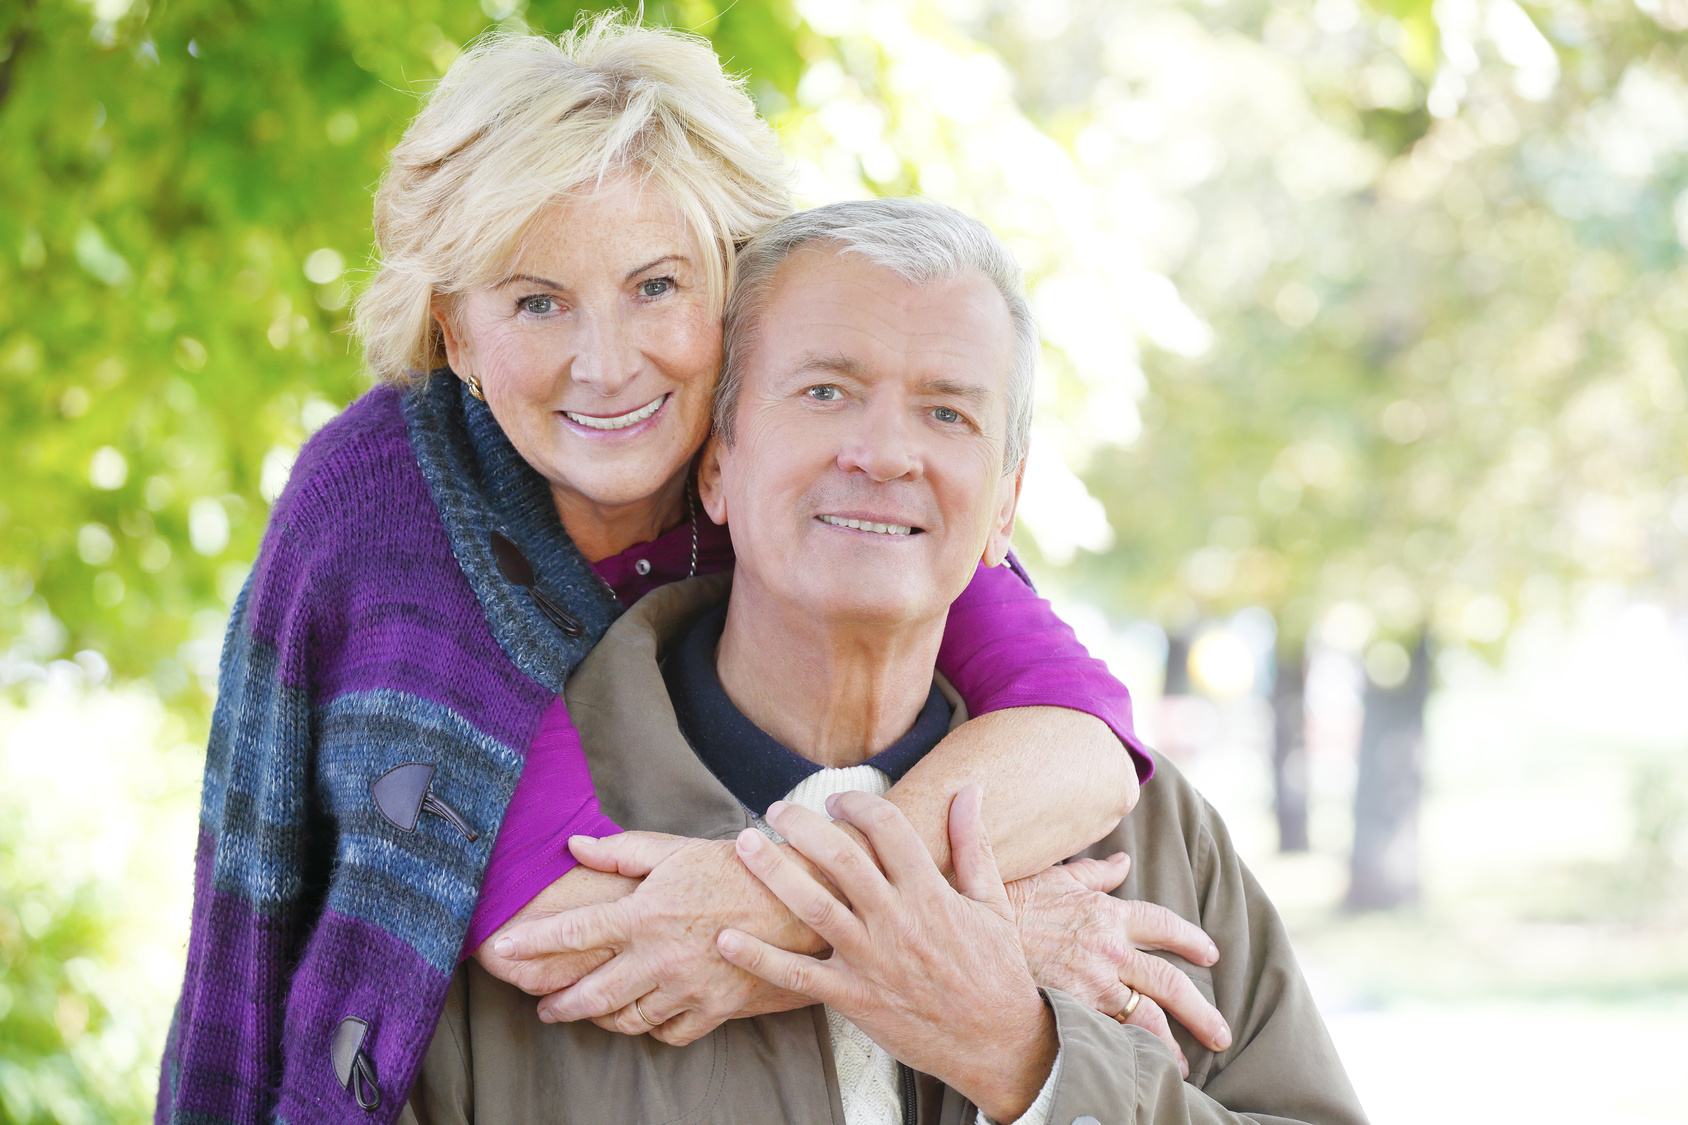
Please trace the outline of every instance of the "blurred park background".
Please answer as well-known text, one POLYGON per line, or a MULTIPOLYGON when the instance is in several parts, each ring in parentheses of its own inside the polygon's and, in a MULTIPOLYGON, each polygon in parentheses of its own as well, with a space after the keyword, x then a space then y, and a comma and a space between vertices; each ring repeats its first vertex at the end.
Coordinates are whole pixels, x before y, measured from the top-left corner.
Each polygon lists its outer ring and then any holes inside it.
MULTIPOLYGON (((1283 912, 1374 1121, 1688 1122, 1688 330, 1688 0, 677 0, 645 4, 645 19, 706 34, 749 86, 793 155, 802 202, 920 190, 984 218, 1020 255, 1047 338, 1018 548, 1085 639, 1134 689, 1145 734, 1189 770, 1222 811, 1283 912)), ((418 97, 470 39, 497 25, 565 31, 581 8, 548 0, 0 0, 0 1123, 148 1120, 157 1058, 182 968, 199 770, 223 623, 300 443, 366 387, 345 320, 370 256, 370 192, 418 97)))

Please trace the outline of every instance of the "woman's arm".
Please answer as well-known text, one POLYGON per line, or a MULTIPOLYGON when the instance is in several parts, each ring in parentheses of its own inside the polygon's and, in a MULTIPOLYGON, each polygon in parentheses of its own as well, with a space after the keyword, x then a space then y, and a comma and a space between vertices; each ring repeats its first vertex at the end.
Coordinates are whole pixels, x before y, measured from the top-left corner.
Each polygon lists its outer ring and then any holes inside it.
MULTIPOLYGON (((540 1002, 541 1019, 590 1019, 607 1029, 632 1034, 649 1033, 676 1046, 691 1042, 725 1020, 806 1006, 808 999, 759 981, 707 956, 716 928, 692 924, 707 915, 723 928, 766 924, 757 914, 763 904, 729 843, 629 832, 608 841, 577 839, 575 843, 592 862, 611 862, 651 880, 580 866, 553 884, 480 948, 475 957, 495 975, 537 996, 553 986, 561 990, 540 1002), (575 992, 564 988, 610 960, 609 946, 681 948, 661 935, 664 930, 685 933, 696 968, 641 995, 637 990, 617 995, 607 977, 575 992), (537 950, 530 960, 508 956, 531 946, 537 950), (512 944, 501 954, 496 947, 508 936, 512 944), (552 951, 557 944, 579 948, 574 951, 552 951), (724 903, 740 907, 737 920, 724 903)), ((1040 985, 1063 990, 1111 1015, 1126 1006, 1131 987, 1144 994, 1130 1021, 1152 1031, 1180 1055, 1165 1018, 1170 1013, 1212 1049, 1223 1050, 1230 1040, 1224 1021, 1183 975, 1138 950, 1172 950, 1196 964, 1212 965, 1219 955, 1209 937, 1159 904, 1114 899, 1107 894, 1124 880, 1130 861, 1118 855, 1106 860, 1082 859, 1007 883, 1028 965, 1040 985)), ((764 940, 793 952, 820 953, 825 943, 786 913, 784 931, 767 931, 764 940)), ((821 879, 825 877, 802 854, 783 846, 788 857, 821 879)))
POLYGON ((886 799, 903 811, 946 877, 953 878, 947 827, 948 811, 955 794, 968 783, 978 783, 984 792, 985 830, 994 841, 1001 874, 1007 882, 1035 873, 1080 851, 1112 830, 1138 799, 1138 780, 1131 758, 1107 724, 1083 712, 1052 706, 1029 706, 991 712, 961 724, 887 792, 886 799))
MULTIPOLYGON (((781 993, 719 959, 712 935, 731 925, 792 951, 815 952, 825 945, 743 868, 727 844, 630 833, 608 839, 575 838, 574 850, 592 866, 569 869, 485 938, 475 937, 474 955, 491 974, 541 997, 541 1018, 592 1019, 614 1030, 637 1034, 652 1030, 645 1016, 664 1025, 658 1036, 676 1045, 692 1041, 727 1018, 801 1006, 808 1001, 781 993), (633 897, 637 877, 661 871, 660 883, 633 897), (666 965, 668 973, 640 967, 666 965), (592 905, 605 909, 568 913, 592 905)), ((951 872, 947 823, 950 801, 970 781, 984 788, 987 830, 1001 841, 1000 866, 1010 879, 1032 874, 1106 836, 1137 798, 1136 773, 1113 732, 1094 716, 1052 707, 1027 707, 994 712, 958 726, 886 794, 913 824, 942 871, 951 872)))
MULTIPOLYGON (((951 871, 946 821, 950 798, 971 780, 985 789, 987 830, 1000 840, 999 862, 1007 880, 1030 875, 1083 848, 1113 829, 1138 796, 1136 776, 1113 731, 1093 716, 1056 707, 1025 707, 993 712, 960 725, 887 793, 919 832, 942 871, 951 871)), ((607 836, 618 830, 599 810, 576 735, 560 699, 545 716, 495 845, 465 946, 491 974, 537 995, 562 989, 609 958, 609 949, 550 950, 519 962, 496 955, 496 940, 517 924, 553 918, 573 908, 612 902, 631 892, 637 884, 624 876, 579 869, 566 844, 572 835, 607 836)), ((746 889, 766 909, 757 930, 772 934, 793 924, 787 912, 755 883, 746 889)), ((613 868, 613 856, 597 863, 613 868)))
MULTIPOLYGON (((1133 730, 1129 694, 1034 591, 1011 556, 1005 567, 978 567, 973 580, 951 608, 938 661, 939 669, 962 696, 972 720, 959 726, 886 794, 915 825, 942 871, 950 872, 945 825, 950 798, 971 780, 984 787, 986 819, 1006 880, 1031 874, 1083 848, 1111 829, 1136 801, 1138 779, 1150 777, 1152 766, 1133 730)), ((478 950, 526 904, 566 875, 576 863, 565 844, 571 835, 611 835, 618 829, 598 812, 589 770, 561 699, 546 714, 500 830, 465 947, 478 950)), ((556 910, 606 900, 589 895, 582 880, 580 896, 546 893, 556 910)))
MULTIPOLYGON (((1108 834, 1137 798, 1136 776, 1116 737, 1098 718, 1050 706, 995 711, 957 727, 886 794, 913 824, 942 871, 951 874, 947 821, 952 796, 971 781, 984 789, 987 830, 1003 843, 997 859, 1008 882, 1040 871, 1108 834), (1083 792, 1095 799, 1063 802, 1063 795, 1083 792)), ((556 857, 530 843, 536 832, 511 822, 530 780, 525 776, 496 846, 467 947, 491 974, 536 995, 562 990, 610 958, 608 947, 533 948, 521 961, 498 955, 498 940, 519 925, 555 918, 574 908, 613 902, 634 891, 639 882, 616 870, 650 870, 672 853, 647 848, 648 833, 625 837, 640 856, 582 841, 579 846, 602 871, 574 866, 576 859, 560 846, 556 857), (564 871, 522 906, 501 911, 491 904, 510 901, 510 891, 537 869, 563 867, 564 871)), ((729 902, 752 907, 742 922, 768 935, 787 932, 787 945, 808 944, 803 927, 755 881, 746 881, 731 895, 724 893, 738 864, 723 850, 718 871, 711 872, 715 893, 697 902, 703 911, 729 902)), ((529 765, 550 778, 573 777, 565 747, 546 735, 567 717, 559 704, 548 715, 529 765)), ((594 800, 567 802, 567 807, 603 820, 594 800)))
MULTIPOLYGON (((579 735, 560 696, 546 710, 527 749, 521 773, 497 833, 466 936, 462 957, 481 949, 529 904, 544 900, 551 905, 543 917, 571 907, 611 900, 631 891, 633 884, 579 877, 568 881, 568 894, 559 894, 559 885, 577 864, 568 847, 568 840, 575 835, 602 837, 620 833, 620 827, 602 813, 579 735)), ((483 966, 502 976, 483 956, 483 966)))
MULTIPOLYGON (((490 973, 536 996, 550 993, 540 1011, 564 1019, 595 1018, 615 1029, 637 1033, 650 1030, 637 1010, 622 1019, 645 976, 631 963, 599 970, 614 952, 631 961, 690 966, 678 973, 656 977, 664 995, 642 1003, 643 1014, 664 1023, 683 1013, 690 1017, 665 1030, 664 1039, 688 1043, 727 1017, 776 1010, 761 984, 717 958, 711 936, 729 924, 793 951, 814 952, 823 943, 743 869, 727 844, 629 833, 607 839, 575 838, 574 849, 588 864, 561 875, 476 946, 473 954, 490 973), (637 879, 660 869, 663 884, 620 902, 639 886, 637 879), (613 904, 615 908, 569 915, 574 908, 613 904), (697 845, 676 863, 675 853, 685 844, 697 845)), ((1106 835, 1137 799, 1136 775, 1117 738, 1101 721, 1083 713, 1045 706, 994 712, 960 725, 886 794, 913 824, 942 871, 951 874, 947 823, 952 796, 971 781, 982 785, 988 832, 1002 841, 999 864, 1010 880, 1038 872, 1106 835), (1089 800, 1063 800, 1063 794, 1089 794, 1089 800)))

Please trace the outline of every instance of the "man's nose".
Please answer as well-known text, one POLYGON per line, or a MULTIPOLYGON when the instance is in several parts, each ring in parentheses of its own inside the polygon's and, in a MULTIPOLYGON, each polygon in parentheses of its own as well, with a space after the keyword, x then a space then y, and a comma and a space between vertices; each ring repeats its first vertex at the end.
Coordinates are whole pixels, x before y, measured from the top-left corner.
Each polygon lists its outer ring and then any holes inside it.
POLYGON ((909 429, 909 420, 901 409, 887 405, 874 404, 857 416, 857 424, 844 442, 838 458, 838 466, 845 471, 861 471, 877 482, 886 482, 903 478, 915 479, 921 475, 922 462, 909 429))
POLYGON ((591 387, 603 396, 610 397, 620 392, 640 371, 641 355, 621 317, 613 312, 588 312, 581 317, 577 331, 575 353, 571 363, 570 376, 574 381, 591 387))

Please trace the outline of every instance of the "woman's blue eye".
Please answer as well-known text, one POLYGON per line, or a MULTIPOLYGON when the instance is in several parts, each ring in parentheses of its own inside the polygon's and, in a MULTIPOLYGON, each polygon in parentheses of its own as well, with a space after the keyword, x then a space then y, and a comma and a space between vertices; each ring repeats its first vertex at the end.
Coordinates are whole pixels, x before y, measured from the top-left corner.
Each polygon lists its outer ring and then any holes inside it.
POLYGON ((808 396, 817 401, 835 401, 840 395, 840 390, 834 385, 816 385, 807 389, 808 396))
POLYGON ((555 302, 552 297, 544 295, 534 295, 522 299, 520 305, 523 311, 537 315, 546 315, 555 310, 555 302))
POLYGON ((640 294, 645 297, 650 298, 658 297, 663 295, 674 287, 674 281, 670 278, 663 278, 651 279, 640 283, 640 294))
POLYGON ((950 423, 962 421, 962 416, 954 409, 947 407, 937 407, 932 412, 934 417, 939 421, 945 423, 950 423))

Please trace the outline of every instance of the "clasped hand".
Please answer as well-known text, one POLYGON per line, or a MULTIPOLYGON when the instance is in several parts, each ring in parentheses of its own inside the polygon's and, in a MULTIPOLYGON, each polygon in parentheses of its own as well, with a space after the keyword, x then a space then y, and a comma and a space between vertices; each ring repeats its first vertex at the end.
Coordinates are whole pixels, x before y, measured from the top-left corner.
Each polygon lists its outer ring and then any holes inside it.
POLYGON ((782 992, 725 962, 715 950, 715 936, 725 925, 747 929, 789 949, 820 950, 825 946, 764 889, 736 857, 734 843, 630 832, 604 838, 574 837, 569 846, 583 865, 556 881, 479 950, 476 956, 491 974, 541 998, 538 1008, 541 1020, 559 1022, 588 1019, 607 1030, 628 1034, 648 1033, 674 1046, 685 1046, 729 1018, 804 1007, 812 1001, 782 992), (566 887, 586 878, 624 882, 627 891, 613 901, 558 910, 557 900, 567 901, 566 887))
POLYGON ((1008 898, 984 833, 978 785, 968 785, 953 800, 949 822, 956 886, 950 887, 904 814, 886 800, 858 792, 834 796, 827 811, 863 833, 881 865, 833 822, 801 807, 781 802, 769 809, 768 821, 842 893, 848 904, 753 829, 736 840, 740 859, 792 912, 831 945, 828 960, 792 953, 731 927, 721 932, 716 943, 725 959, 781 988, 802 994, 835 1008, 898 1060, 957 1089, 994 1120, 1015 1120, 1025 1111, 1050 1073, 1058 1046, 1054 1022, 1026 965, 1008 898))
MULTIPOLYGON (((717 952, 714 936, 727 927, 739 929, 787 950, 816 954, 827 943, 793 915, 740 861, 734 843, 631 832, 600 839, 576 836, 570 847, 583 864, 550 886, 476 953, 489 972, 539 997, 541 1019, 590 1020, 611 1031, 651 1035, 674 1046, 690 1043, 728 1019, 806 1006, 810 999, 775 987, 729 964, 717 952), (595 880, 590 892, 616 901, 568 909, 595 880)), ((1201 929, 1156 904, 1116 899, 1107 894, 1125 879, 1130 860, 1120 855, 1056 866, 1006 886, 1027 963, 1038 984, 1065 991, 1111 1015, 1124 1010, 1132 988, 1144 996, 1128 1020, 1156 1034, 1186 1066, 1166 1020, 1170 1014, 1212 1050, 1225 1050, 1231 1039, 1224 1020, 1180 970, 1140 950, 1169 950, 1198 965, 1212 965, 1219 955, 1201 929)), ((803 864, 800 853, 781 845, 788 858, 803 864)))

